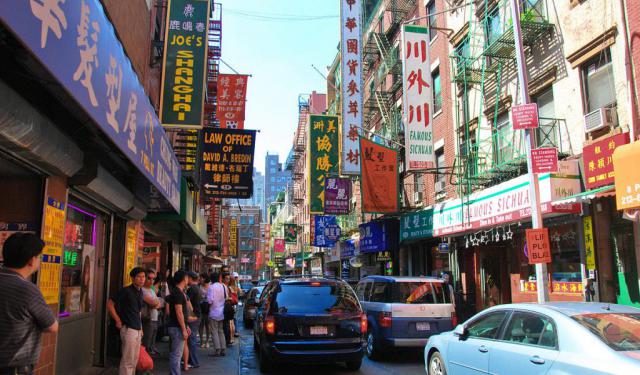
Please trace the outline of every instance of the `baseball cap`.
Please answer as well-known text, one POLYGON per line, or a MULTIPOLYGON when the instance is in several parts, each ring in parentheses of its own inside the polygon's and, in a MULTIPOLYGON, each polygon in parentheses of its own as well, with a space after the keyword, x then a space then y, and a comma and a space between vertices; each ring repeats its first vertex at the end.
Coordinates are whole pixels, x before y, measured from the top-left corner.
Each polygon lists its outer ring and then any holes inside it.
POLYGON ((238 278, 239 276, 240 275, 236 272, 233 272, 232 276, 235 278, 238 278))

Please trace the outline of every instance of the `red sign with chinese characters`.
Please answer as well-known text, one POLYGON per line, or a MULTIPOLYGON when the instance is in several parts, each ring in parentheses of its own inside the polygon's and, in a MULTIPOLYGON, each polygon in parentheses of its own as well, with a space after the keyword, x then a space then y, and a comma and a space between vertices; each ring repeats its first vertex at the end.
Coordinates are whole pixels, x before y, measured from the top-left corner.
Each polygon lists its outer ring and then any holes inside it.
POLYGON ((397 151, 378 144, 365 138, 360 137, 360 148, 362 152, 361 192, 362 196, 362 211, 369 213, 393 213, 398 212, 399 201, 398 188, 398 168, 397 151))
POLYGON ((284 253, 285 251, 285 242, 284 238, 275 238, 274 241, 274 251, 277 253, 284 253))
POLYGON ((551 263, 551 251, 548 230, 548 228, 541 228, 537 229, 526 229, 526 237, 528 252, 529 264, 546 263, 551 263))
POLYGON ((216 117, 224 127, 231 127, 230 124, 235 124, 235 129, 242 129, 245 116, 245 103, 248 75, 242 75, 220 74, 218 78, 217 87, 217 101, 216 117))
POLYGON ((520 130, 527 129, 538 128, 538 108, 536 103, 531 103, 527 104, 519 105, 513 107, 511 112, 512 116, 512 122, 514 130, 520 130))
POLYGON ((629 143, 629 133, 620 133, 583 147, 583 156, 585 183, 587 189, 591 189, 612 184, 614 183, 614 172, 612 156, 614 151, 618 146, 629 143))
POLYGON ((540 148, 532 150, 532 169, 533 173, 558 172, 558 153, 557 148, 553 147, 549 147, 547 148, 540 148))

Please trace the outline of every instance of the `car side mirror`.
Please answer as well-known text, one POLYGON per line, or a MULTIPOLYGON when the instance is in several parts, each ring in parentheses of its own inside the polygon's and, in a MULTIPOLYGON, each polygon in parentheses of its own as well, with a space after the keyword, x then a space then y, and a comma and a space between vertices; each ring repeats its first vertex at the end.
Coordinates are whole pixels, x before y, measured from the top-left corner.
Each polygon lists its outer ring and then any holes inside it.
POLYGON ((464 340, 466 337, 468 333, 467 329, 466 328, 463 324, 458 324, 453 331, 453 334, 459 338, 459 339, 464 340))

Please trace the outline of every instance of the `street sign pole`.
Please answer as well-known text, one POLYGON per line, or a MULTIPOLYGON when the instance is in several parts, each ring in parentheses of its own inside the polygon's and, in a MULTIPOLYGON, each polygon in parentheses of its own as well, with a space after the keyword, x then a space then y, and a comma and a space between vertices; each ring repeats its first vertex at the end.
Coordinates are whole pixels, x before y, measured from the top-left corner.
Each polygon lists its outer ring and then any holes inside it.
MULTIPOLYGON (((528 78, 526 70, 526 62, 523 49, 520 22, 520 8, 518 0, 510 0, 513 25, 515 49, 518 72, 519 86, 521 98, 521 104, 528 104, 530 100, 528 92, 528 78)), ((535 148, 535 141, 533 129, 527 128, 525 131, 525 143, 527 158, 527 163, 530 185, 530 192, 532 213, 531 214, 533 229, 543 228, 543 224, 540 203, 540 197, 538 181, 538 176, 533 172, 532 159, 532 149, 535 148)), ((538 303, 549 302, 548 273, 546 263, 538 263, 535 265, 536 273, 538 303)))

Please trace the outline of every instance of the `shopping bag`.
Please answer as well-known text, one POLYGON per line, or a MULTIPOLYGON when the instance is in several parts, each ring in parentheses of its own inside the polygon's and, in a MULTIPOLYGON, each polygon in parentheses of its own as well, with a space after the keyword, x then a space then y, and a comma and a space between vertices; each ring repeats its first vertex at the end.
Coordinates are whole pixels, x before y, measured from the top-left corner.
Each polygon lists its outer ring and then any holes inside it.
POLYGON ((146 350, 144 346, 141 345, 140 347, 138 363, 137 362, 136 370, 141 372, 153 370, 154 365, 153 360, 146 350))

